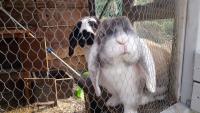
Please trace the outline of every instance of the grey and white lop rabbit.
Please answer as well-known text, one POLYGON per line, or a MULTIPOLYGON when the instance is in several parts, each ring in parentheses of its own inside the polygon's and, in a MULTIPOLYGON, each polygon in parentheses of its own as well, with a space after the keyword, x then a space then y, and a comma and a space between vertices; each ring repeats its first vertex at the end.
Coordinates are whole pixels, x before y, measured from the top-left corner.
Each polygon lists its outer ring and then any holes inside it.
POLYGON ((95 39, 93 44, 91 47, 88 59, 88 68, 90 75, 91 80, 95 90, 96 96, 101 96, 101 91, 100 86, 104 87, 112 95, 106 103, 107 106, 115 106, 119 104, 123 104, 124 108, 124 113, 137 113, 137 109, 139 105, 145 104, 156 99, 156 93, 161 91, 162 92, 166 91, 166 87, 158 86, 156 83, 157 80, 156 75, 155 63, 151 52, 149 48, 144 40, 138 37, 138 35, 134 32, 133 27, 130 22, 128 18, 124 17, 114 17, 116 18, 106 19, 101 22, 97 30, 95 39))

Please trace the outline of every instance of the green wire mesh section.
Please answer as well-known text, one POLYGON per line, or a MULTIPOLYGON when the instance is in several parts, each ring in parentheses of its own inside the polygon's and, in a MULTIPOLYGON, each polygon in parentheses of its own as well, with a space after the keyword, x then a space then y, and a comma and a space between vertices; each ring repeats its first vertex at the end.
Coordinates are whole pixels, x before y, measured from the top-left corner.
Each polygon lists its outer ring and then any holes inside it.
MULTIPOLYGON (((140 37, 147 38, 158 43, 165 43, 166 40, 171 41, 173 37, 173 33, 174 21, 173 19, 159 19, 161 20, 139 21, 134 22, 134 25, 135 29, 140 37)), ((122 16, 123 8, 123 0, 111 0, 109 4, 105 10, 103 14, 103 18, 114 17, 118 16, 122 16)), ((97 18, 100 15, 107 1, 108 0, 95 0, 96 12, 97 18)), ((134 3, 134 5, 145 5, 145 4, 153 2, 155 0, 135 0, 134 3)))
MULTIPOLYGON (((121 16, 122 14, 122 0, 111 0, 104 12, 103 16, 104 18, 106 17, 110 17, 121 16)), ((96 14, 98 18, 99 16, 103 10, 103 8, 105 5, 107 1, 108 0, 95 0, 96 9, 95 7, 96 11, 96 14)))

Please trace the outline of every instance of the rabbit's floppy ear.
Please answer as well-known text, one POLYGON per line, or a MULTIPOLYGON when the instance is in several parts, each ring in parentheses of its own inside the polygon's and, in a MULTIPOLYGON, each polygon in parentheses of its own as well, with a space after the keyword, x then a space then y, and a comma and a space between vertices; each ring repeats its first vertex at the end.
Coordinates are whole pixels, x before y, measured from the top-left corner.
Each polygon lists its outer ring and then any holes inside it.
POLYGON ((88 60, 88 68, 90 75, 91 80, 94 88, 95 90, 96 95, 99 96, 101 95, 101 93, 99 85, 99 81, 100 67, 100 63, 98 55, 99 44, 98 46, 97 42, 94 42, 94 43, 91 47, 88 60))
POLYGON ((152 54, 151 53, 149 48, 148 48, 146 43, 141 39, 140 40, 140 44, 141 48, 139 49, 141 49, 140 53, 141 51, 140 56, 141 54, 140 59, 140 65, 143 70, 145 76, 146 84, 148 90, 153 93, 156 91, 156 74, 155 65, 152 54))
POLYGON ((74 50, 77 44, 77 42, 80 38, 81 37, 80 30, 82 23, 80 20, 73 29, 74 30, 70 33, 69 40, 69 51, 68 55, 71 56, 74 54, 74 50))

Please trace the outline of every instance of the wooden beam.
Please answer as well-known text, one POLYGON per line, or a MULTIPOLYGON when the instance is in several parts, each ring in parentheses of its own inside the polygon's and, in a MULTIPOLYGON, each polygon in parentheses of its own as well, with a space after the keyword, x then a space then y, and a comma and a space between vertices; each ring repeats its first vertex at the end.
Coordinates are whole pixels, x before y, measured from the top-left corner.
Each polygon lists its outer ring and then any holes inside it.
POLYGON ((27 31, 21 30, 2 30, 4 31, 0 31, 0 34, 4 35, 11 34, 11 35, 16 34, 22 34, 27 33, 27 31))
POLYGON ((57 105, 55 102, 56 101, 50 101, 46 102, 37 102, 33 104, 33 105, 38 107, 38 111, 40 106, 49 106, 53 107, 57 105))
POLYGON ((183 58, 185 38, 186 32, 185 34, 187 19, 187 14, 188 0, 175 0, 176 7, 175 14, 176 15, 174 29, 174 35, 172 47, 172 56, 170 70, 170 86, 168 87, 172 87, 168 90, 173 94, 171 95, 175 95, 176 100, 180 100, 182 98, 181 95, 181 86, 182 76, 183 62, 183 58))
MULTIPOLYGON (((185 18, 186 18, 185 37, 181 37, 185 39, 184 45, 183 58, 182 78, 181 89, 181 102, 187 105, 188 106, 190 106, 191 102, 192 93, 193 85, 193 79, 194 53, 196 50, 197 39, 199 38, 199 29, 200 9, 199 4, 200 6, 200 1, 198 0, 187 0, 187 14, 185 18)), ((183 8, 182 10, 184 10, 183 8)))
POLYGON ((84 1, 86 0, 72 0, 74 1, 70 0, 45 0, 47 1, 42 0, 38 0, 32 1, 34 0, 29 0, 25 2, 24 3, 18 0, 17 1, 13 3, 11 0, 11 2, 9 1, 4 2, 3 6, 6 8, 13 8, 13 7, 17 9, 21 9, 28 8, 34 10, 32 9, 39 8, 58 8, 56 9, 63 8, 69 8, 67 9, 74 8, 83 8, 88 7, 88 3, 86 2, 84 1))

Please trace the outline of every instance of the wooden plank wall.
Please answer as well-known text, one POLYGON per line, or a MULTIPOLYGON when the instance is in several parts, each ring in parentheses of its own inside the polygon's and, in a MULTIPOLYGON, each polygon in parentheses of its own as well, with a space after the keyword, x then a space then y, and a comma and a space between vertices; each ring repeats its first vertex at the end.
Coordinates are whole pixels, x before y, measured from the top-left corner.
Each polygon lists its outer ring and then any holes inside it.
MULTIPOLYGON (((82 70, 86 67, 85 60, 83 54, 83 50, 79 48, 77 49, 75 54, 74 57, 69 58, 68 53, 68 47, 69 47, 68 43, 68 39, 69 35, 77 21, 84 16, 85 16, 89 15, 89 11, 88 2, 85 0, 55 0, 45 1, 47 2, 40 0, 37 1, 38 13, 38 17, 40 17, 38 23, 40 27, 37 29, 36 33, 39 37, 43 37, 46 39, 47 43, 47 47, 49 47, 53 48, 58 55, 62 58, 70 65, 77 70, 82 70)), ((64 68, 60 61, 56 60, 52 55, 48 55, 49 63, 49 68, 56 68, 54 67, 64 68)))
MULTIPOLYGON (((79 48, 77 48, 75 55, 71 58, 68 57, 68 37, 74 26, 81 17, 96 13, 93 11, 89 12, 89 8, 93 9, 94 6, 90 7, 89 6, 88 0, 34 0, 36 1, 30 0, 23 0, 25 1, 18 0, 14 1, 10 0, 7 0, 3 2, 3 7, 18 21, 24 26, 31 30, 34 35, 38 38, 43 38, 45 39, 47 43, 47 47, 50 47, 54 49, 56 53, 68 63, 72 66, 77 69, 81 69, 81 70, 85 68, 85 60, 83 54, 83 49, 79 48)), ((47 57, 49 61, 49 68, 56 68, 60 67, 64 68, 62 64, 52 56, 49 53, 47 57)), ((4 28, 5 26, 8 27, 16 27, 14 23, 6 16, 1 11, 0 14, 5 16, 1 16, 3 21, 2 24, 0 21, 0 27, 4 28)))

